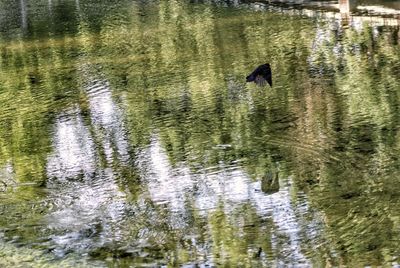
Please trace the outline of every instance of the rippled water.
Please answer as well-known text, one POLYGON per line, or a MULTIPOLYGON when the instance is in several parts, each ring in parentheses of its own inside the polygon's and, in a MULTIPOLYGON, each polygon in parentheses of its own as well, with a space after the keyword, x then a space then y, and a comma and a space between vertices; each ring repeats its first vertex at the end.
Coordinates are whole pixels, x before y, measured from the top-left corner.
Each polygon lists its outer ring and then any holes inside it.
POLYGON ((261 4, 228 2, 208 3, 177 1, 103 1, 94 0, 32 1, 7 1, 0 4, 0 267, 118 267, 167 266, 298 267, 398 265, 400 238, 399 133, 400 107, 400 68, 399 27, 395 19, 359 16, 344 22, 337 13, 261 4), (258 64, 271 62, 274 84, 272 88, 245 83, 245 78, 258 64))

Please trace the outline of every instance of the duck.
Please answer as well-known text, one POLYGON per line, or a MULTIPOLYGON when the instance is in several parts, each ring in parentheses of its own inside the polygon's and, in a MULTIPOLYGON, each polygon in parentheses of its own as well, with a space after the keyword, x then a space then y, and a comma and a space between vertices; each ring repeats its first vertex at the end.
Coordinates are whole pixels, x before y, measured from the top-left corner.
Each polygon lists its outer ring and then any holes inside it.
POLYGON ((246 77, 246 82, 254 82, 259 86, 265 86, 266 82, 272 87, 272 75, 271 68, 269 63, 265 63, 257 67, 251 74, 246 77))

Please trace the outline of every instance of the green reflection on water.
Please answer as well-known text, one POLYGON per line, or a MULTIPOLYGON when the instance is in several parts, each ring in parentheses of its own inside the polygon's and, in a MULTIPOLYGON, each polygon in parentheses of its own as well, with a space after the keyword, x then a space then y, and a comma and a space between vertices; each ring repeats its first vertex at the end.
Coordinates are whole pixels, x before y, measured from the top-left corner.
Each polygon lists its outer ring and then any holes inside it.
POLYGON ((0 40, 0 177, 1 239, 0 255, 39 265, 53 258, 73 262, 76 256, 86 256, 105 265, 162 264, 176 266, 186 263, 207 263, 219 266, 266 266, 294 264, 369 265, 390 264, 398 259, 399 229, 399 159, 399 122, 400 56, 398 28, 366 25, 343 29, 338 22, 266 12, 256 12, 246 7, 234 8, 174 1, 99 3, 95 1, 60 1, 50 6, 48 1, 39 1, 25 6, 26 14, 21 15, 4 2, 2 9, 10 10, 0 40), (266 61, 272 64, 274 88, 258 88, 244 82, 244 78, 255 66, 266 61), (14 245, 34 248, 43 260, 24 260, 26 253, 13 250, 14 245), (212 193, 220 188, 212 183, 225 186, 221 193, 212 193), (163 179, 170 183, 158 186, 163 179))

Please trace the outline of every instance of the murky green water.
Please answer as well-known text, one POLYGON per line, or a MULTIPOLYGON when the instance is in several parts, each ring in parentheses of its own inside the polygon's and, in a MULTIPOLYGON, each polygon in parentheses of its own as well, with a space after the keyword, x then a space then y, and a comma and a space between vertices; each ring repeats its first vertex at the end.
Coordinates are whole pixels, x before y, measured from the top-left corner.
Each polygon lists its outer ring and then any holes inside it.
POLYGON ((400 253, 400 129, 400 68, 399 27, 355 22, 348 27, 336 20, 298 15, 292 10, 257 11, 260 6, 189 3, 184 1, 101 1, 97 0, 6 1, 0 4, 0 267, 98 267, 187 266, 218 267, 331 266, 398 265, 400 253), (261 88, 245 82, 245 77, 255 66, 270 61, 273 70, 274 88, 261 88))

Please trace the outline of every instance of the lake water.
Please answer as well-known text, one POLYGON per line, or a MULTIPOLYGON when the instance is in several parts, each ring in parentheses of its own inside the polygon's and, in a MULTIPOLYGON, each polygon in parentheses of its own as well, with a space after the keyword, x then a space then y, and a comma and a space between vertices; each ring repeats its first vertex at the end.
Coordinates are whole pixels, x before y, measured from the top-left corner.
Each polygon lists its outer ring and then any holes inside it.
POLYGON ((57 0, 19 1, 3 0, 0 7, 0 267, 252 267, 399 266, 400 252, 400 39, 399 26, 386 26, 378 21, 344 23, 332 17, 305 14, 301 10, 235 2, 143 1, 57 0), (256 66, 266 62, 271 63, 274 86, 261 87, 245 82, 245 78, 256 66))

